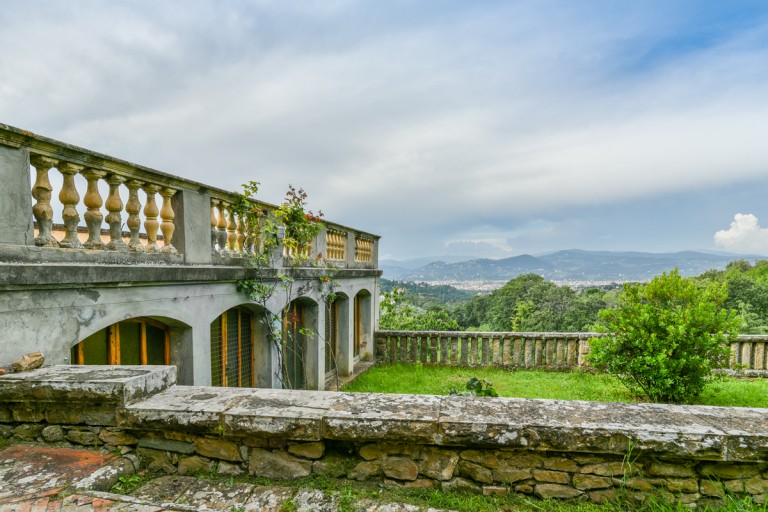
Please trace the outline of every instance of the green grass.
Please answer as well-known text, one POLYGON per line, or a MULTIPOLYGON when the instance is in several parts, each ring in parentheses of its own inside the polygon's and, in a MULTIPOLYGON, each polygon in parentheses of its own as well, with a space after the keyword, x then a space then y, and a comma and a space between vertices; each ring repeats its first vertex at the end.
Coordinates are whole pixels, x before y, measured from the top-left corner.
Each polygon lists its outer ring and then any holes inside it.
MULTIPOLYGON (((373 367, 345 387, 344 391, 390 393, 447 395, 452 388, 462 392, 467 381, 472 377, 484 378, 490 381, 500 396, 507 397, 622 402, 635 402, 617 378, 610 375, 581 372, 551 372, 540 370, 512 370, 476 367, 472 368, 394 364, 373 367)), ((768 407, 768 379, 728 379, 710 383, 695 403, 703 405, 753 407, 768 407)))

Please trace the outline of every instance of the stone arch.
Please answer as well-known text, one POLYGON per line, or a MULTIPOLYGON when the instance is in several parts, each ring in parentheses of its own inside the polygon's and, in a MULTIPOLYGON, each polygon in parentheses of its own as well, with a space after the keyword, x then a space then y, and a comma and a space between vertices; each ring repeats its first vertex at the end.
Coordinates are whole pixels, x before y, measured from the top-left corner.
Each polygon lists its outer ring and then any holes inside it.
POLYGON ((324 346, 319 341, 319 333, 324 330, 324 318, 319 314, 320 308, 318 303, 310 297, 302 296, 291 301, 282 312, 281 345, 279 352, 280 366, 280 381, 283 388, 300 389, 324 389, 324 346))
POLYGON ((231 387, 272 387, 273 361, 271 343, 269 337, 269 313, 262 307, 252 303, 242 303, 226 309, 210 323, 210 362, 211 382, 212 386, 231 387))
POLYGON ((371 360, 373 356, 374 302, 371 292, 363 288, 355 295, 353 307, 353 356, 355 360, 371 360))

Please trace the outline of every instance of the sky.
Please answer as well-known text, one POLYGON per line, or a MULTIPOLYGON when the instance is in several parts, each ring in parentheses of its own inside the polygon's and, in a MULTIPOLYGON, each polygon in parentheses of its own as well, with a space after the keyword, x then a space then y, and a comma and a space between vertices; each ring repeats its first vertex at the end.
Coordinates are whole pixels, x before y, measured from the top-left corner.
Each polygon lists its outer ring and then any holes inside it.
POLYGON ((289 184, 306 189, 311 209, 324 211, 326 219, 380 235, 379 259, 450 255, 494 258, 567 249, 651 251, 709 250, 768 255, 768 3, 761 1, 628 1, 355 0, 279 1, 239 0, 55 1, 4 0, 0 14, 0 122, 235 192, 249 179, 261 182, 258 199, 279 204, 289 184))

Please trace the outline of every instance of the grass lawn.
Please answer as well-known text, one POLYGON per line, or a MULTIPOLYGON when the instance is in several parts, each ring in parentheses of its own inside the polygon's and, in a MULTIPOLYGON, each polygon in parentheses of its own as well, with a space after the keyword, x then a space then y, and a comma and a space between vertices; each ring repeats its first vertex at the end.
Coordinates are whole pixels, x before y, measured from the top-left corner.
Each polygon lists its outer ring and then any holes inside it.
MULTIPOLYGON (((466 382, 472 377, 487 379, 502 397, 534 398, 598 401, 635 402, 618 379, 609 375, 578 372, 550 372, 539 370, 511 370, 477 367, 471 368, 394 364, 373 367, 345 387, 344 391, 391 393, 448 395, 452 387, 463 392, 466 382)), ((703 405, 753 407, 768 407, 768 379, 729 379, 710 383, 695 403, 703 405)))

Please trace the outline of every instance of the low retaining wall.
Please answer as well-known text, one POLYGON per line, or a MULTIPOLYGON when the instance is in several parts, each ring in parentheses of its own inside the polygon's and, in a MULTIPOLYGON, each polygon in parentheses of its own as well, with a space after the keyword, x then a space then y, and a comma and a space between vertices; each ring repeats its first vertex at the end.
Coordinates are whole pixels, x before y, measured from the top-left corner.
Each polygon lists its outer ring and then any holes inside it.
POLYGON ((170 367, 131 367, 150 373, 109 378, 121 369, 94 366, 86 381, 80 367, 62 366, 0 377, 0 435, 7 438, 95 446, 137 455, 146 466, 169 472, 190 473, 216 471, 225 474, 247 473, 268 478, 298 478, 315 473, 332 477, 380 481, 391 486, 468 490, 487 494, 517 492, 547 498, 574 498, 602 502, 624 493, 639 500, 651 493, 694 505, 716 501, 727 492, 751 495, 760 504, 768 499, 768 417, 762 409, 577 402, 566 401, 375 394, 173 386, 156 386, 160 382, 168 383, 174 372, 170 367), (60 394, 66 381, 77 383, 73 401, 60 394), (89 415, 89 407, 101 412, 111 405, 115 415, 89 415), (82 402, 84 388, 103 398, 82 402), (154 387, 143 392, 137 390, 141 380, 154 387), (64 414, 77 402, 80 415, 64 414), (48 400, 55 388, 57 400, 48 400))
MULTIPOLYGON (((434 365, 493 366, 525 368, 572 369, 588 366, 584 357, 589 353, 589 339, 603 334, 584 332, 579 333, 503 332, 407 331, 382 330, 375 332, 376 351, 377 361, 392 363, 417 363, 434 365)), ((730 344, 731 355, 729 368, 765 372, 768 368, 768 335, 739 335, 738 341, 730 344)))

